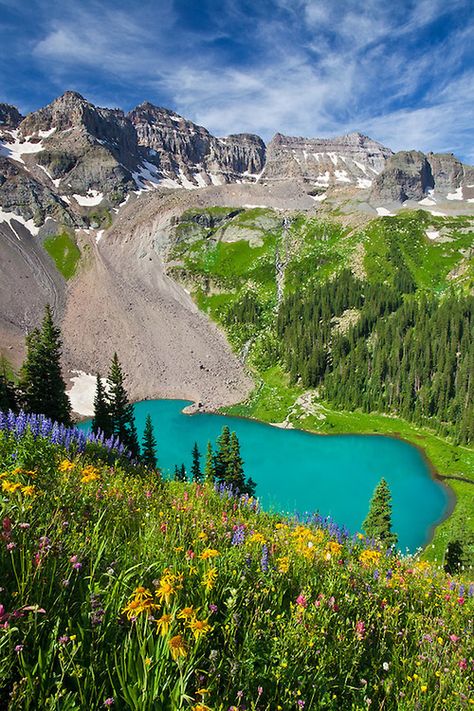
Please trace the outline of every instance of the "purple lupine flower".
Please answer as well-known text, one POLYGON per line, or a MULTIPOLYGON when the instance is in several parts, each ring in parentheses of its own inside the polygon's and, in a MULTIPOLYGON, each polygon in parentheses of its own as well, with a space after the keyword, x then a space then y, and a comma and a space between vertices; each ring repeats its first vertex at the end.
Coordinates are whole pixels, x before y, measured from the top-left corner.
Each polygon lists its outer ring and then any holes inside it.
POLYGON ((242 545, 244 543, 245 537, 245 526, 241 525, 237 525, 234 532, 231 543, 234 546, 242 545))
POLYGON ((261 570, 265 573, 269 572, 268 571, 268 548, 266 544, 262 545, 261 565, 261 570))

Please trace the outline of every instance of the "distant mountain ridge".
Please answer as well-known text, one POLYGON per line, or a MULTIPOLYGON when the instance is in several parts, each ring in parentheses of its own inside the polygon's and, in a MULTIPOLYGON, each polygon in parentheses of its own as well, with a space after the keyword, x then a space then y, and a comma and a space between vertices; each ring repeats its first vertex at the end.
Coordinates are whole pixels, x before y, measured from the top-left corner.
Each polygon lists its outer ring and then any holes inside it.
POLYGON ((15 107, 0 103, 0 214, 16 216, 34 232, 49 217, 74 227, 87 226, 87 209, 100 205, 104 199, 111 207, 117 207, 133 192, 163 188, 202 188, 233 183, 296 183, 317 202, 325 199, 327 190, 347 189, 362 191, 368 200, 382 201, 429 200, 438 192, 446 199, 474 200, 474 169, 448 154, 425 154, 415 151, 395 152, 357 131, 335 138, 312 138, 290 137, 277 133, 267 146, 259 136, 243 133, 220 138, 214 136, 207 130, 169 110, 145 101, 127 114, 121 110, 96 107, 76 92, 68 91, 48 105, 23 117, 15 107))

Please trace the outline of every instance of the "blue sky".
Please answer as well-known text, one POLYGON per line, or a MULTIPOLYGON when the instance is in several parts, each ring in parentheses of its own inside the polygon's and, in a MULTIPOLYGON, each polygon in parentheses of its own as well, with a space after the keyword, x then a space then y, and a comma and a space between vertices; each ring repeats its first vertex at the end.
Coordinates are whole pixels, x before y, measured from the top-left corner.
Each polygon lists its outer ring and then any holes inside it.
POLYGON ((173 109, 221 136, 233 132, 256 132, 268 141, 276 131, 290 135, 329 136, 357 129, 397 150, 412 149, 452 152, 474 164, 474 3, 470 0, 227 0, 6 0, 0 0, 0 100, 17 105, 24 113, 43 106, 65 90, 74 88, 95 104, 129 109, 145 100, 173 109))

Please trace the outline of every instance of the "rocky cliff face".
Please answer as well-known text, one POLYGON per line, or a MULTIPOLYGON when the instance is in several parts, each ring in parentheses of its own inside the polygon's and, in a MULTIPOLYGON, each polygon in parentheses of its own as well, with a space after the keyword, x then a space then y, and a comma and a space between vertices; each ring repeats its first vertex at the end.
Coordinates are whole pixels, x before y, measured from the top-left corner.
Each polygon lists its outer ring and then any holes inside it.
POLYGON ((371 196, 373 200, 386 200, 403 202, 407 200, 414 200, 419 201, 425 198, 427 194, 442 196, 449 199, 468 199, 470 195, 471 183, 474 184, 474 168, 464 165, 451 154, 425 154, 415 151, 402 151, 395 154, 388 159, 382 172, 374 181, 371 196))
POLYGON ((434 183, 430 165, 423 153, 414 151, 406 151, 397 153, 388 159, 384 169, 374 182, 371 196, 376 199, 389 200, 402 202, 406 200, 421 200, 428 191, 434 188, 434 183))
POLYGON ((282 187, 290 183, 303 195, 312 195, 315 200, 325 199, 327 190, 343 187, 365 190, 371 201, 390 201, 421 200, 428 190, 441 194, 445 199, 462 200, 472 199, 474 188, 474 169, 464 165, 453 156, 429 154, 409 151, 393 154, 391 150, 362 134, 355 132, 336 138, 312 139, 276 134, 268 146, 255 134, 237 134, 217 139, 207 130, 169 110, 145 102, 127 114, 120 110, 96 107, 76 92, 67 91, 48 105, 24 118, 15 107, 0 103, 0 209, 38 227, 49 217, 72 226, 86 226, 100 205, 110 208, 119 206, 132 191, 154 190, 158 188, 202 188, 233 183, 257 183, 282 187))
POLYGON ((350 184, 360 188, 369 188, 377 175, 383 170, 386 160, 394 153, 389 149, 356 131, 344 136, 326 139, 312 139, 285 136, 277 133, 268 146, 266 165, 261 180, 266 182, 293 179, 301 179, 321 189, 336 185, 350 184))
POLYGON ((15 107, 4 103, 0 103, 0 128, 8 127, 13 129, 17 128, 23 119, 24 118, 15 107))
MULTIPOLYGON (((202 187, 213 184, 218 185, 244 179, 249 180, 262 171, 265 160, 265 145, 259 137, 250 134, 232 135, 226 138, 216 138, 205 129, 169 110, 145 102, 129 113, 128 117, 135 128, 139 144, 147 151, 147 162, 157 168, 157 178, 187 187, 202 187)), ((150 169, 145 163, 145 168, 150 169)))

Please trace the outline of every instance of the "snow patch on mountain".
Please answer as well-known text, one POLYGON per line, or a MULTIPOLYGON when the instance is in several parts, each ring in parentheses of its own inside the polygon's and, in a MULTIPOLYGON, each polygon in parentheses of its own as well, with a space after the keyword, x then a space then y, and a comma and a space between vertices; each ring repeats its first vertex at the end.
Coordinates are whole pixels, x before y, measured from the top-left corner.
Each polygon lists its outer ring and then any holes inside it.
POLYGON ((11 222, 16 221, 22 225, 33 235, 37 235, 40 229, 37 227, 32 219, 26 220, 22 217, 12 212, 7 212, 0 208, 0 223, 7 223, 18 239, 18 240, 22 239, 11 222))
POLYGON ((81 195, 77 194, 73 194, 73 197, 79 205, 84 206, 95 206, 100 204, 104 198, 103 193, 95 190, 90 190, 86 196, 81 195))
POLYGON ((13 140, 11 142, 6 140, 0 141, 0 155, 7 157, 20 163, 25 164, 22 156, 26 154, 31 154, 38 153, 44 150, 44 148, 41 140, 30 140, 35 137, 30 136, 24 139, 19 137, 19 130, 12 130, 9 134, 13 140))

